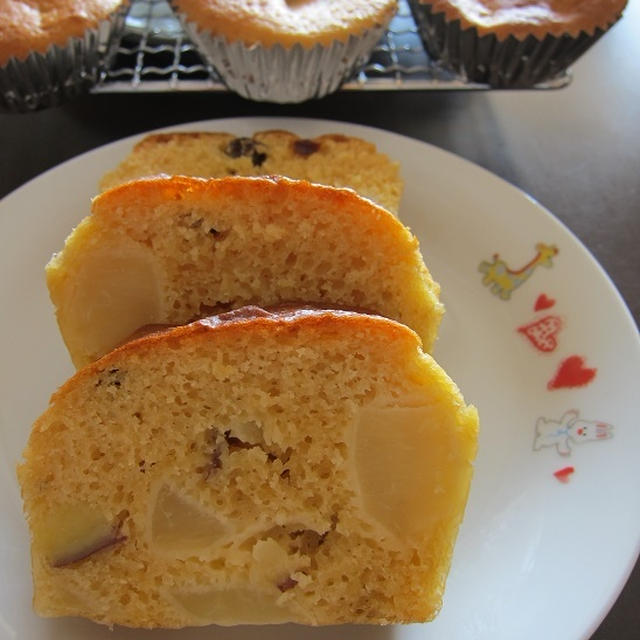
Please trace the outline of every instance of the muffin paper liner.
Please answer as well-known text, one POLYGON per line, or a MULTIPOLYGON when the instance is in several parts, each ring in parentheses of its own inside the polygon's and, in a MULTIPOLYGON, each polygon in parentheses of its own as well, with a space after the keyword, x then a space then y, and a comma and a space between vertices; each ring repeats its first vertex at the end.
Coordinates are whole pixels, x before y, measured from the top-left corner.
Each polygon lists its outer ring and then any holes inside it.
POLYGON ((386 25, 368 29, 358 37, 351 35, 346 42, 334 41, 330 46, 317 44, 310 49, 298 44, 288 48, 278 44, 266 47, 259 44, 247 45, 239 41, 229 42, 222 36, 216 36, 189 21, 186 15, 178 13, 184 28, 208 63, 213 66, 227 87, 242 96, 251 100, 281 103, 297 103, 314 98, 319 98, 333 92, 360 67, 365 64, 373 50, 384 34, 386 25))
POLYGON ((32 52, 25 59, 11 58, 0 69, 0 110, 22 113, 59 105, 86 92, 99 81, 101 72, 113 55, 119 42, 129 4, 125 4, 95 28, 86 30, 83 36, 71 37, 64 46, 52 45, 43 53, 32 52))
POLYGON ((412 13, 425 48, 430 56, 464 77, 466 81, 487 84, 495 88, 527 88, 551 80, 561 74, 603 35, 613 23, 605 28, 597 28, 592 35, 582 31, 577 37, 566 34, 559 36, 546 35, 542 40, 531 35, 522 40, 510 36, 501 41, 493 34, 480 36, 475 28, 462 29, 460 20, 448 21, 444 13, 433 14, 430 6, 422 4, 416 0, 409 0, 412 13))

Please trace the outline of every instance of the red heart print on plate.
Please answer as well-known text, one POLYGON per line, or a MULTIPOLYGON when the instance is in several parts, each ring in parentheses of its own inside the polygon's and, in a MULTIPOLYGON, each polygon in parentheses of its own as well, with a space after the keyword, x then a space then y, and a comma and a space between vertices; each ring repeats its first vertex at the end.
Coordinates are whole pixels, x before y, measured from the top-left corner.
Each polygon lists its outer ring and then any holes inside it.
POLYGON ((548 309, 554 306, 556 301, 554 299, 547 297, 544 293, 537 297, 534 307, 534 311, 539 311, 548 309))
POLYGON ((589 368, 585 366, 584 358, 575 355, 569 357, 562 361, 554 377, 548 382, 547 387, 550 390, 585 386, 593 380, 597 372, 597 368, 589 368))
POLYGON ((562 319, 558 316, 549 315, 544 317, 529 324, 519 327, 517 331, 525 335, 536 348, 544 352, 552 352, 557 346, 557 333, 562 329, 563 325, 562 319))

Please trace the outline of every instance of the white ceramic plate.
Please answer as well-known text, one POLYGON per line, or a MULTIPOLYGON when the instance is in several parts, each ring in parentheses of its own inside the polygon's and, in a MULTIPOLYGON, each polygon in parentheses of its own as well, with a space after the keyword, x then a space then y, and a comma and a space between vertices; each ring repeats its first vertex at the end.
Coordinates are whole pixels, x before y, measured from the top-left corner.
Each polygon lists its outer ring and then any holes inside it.
POLYGON ((32 613, 28 537, 14 471, 33 420, 44 410, 51 392, 73 372, 58 332, 45 286, 43 267, 76 223, 87 214, 99 177, 127 154, 136 138, 116 142, 67 162, 23 186, 0 203, 0 345, 0 483, 0 639, 60 640, 107 638, 197 639, 211 637, 235 640, 368 638, 372 640, 455 639, 572 639, 588 637, 601 621, 625 582, 638 553, 640 538, 639 400, 640 344, 634 322, 609 279, 571 233, 529 197, 491 174, 455 156, 420 142, 382 131, 349 124, 309 120, 231 119, 196 123, 174 129, 226 130, 243 136, 268 128, 287 128, 307 137, 334 131, 365 137, 402 163, 406 189, 400 216, 419 237, 428 267, 440 283, 447 311, 435 355, 481 412, 481 436, 475 476, 440 616, 428 625, 310 629, 298 626, 146 632, 105 628, 77 619, 41 620, 32 613), (553 473, 568 466, 575 470, 561 482, 553 473))

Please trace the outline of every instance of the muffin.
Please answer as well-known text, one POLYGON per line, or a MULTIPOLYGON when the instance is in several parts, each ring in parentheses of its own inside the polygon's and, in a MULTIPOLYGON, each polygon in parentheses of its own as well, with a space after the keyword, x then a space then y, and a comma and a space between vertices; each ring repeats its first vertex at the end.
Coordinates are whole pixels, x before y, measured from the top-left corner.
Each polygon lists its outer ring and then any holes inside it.
POLYGON ((621 16, 627 0, 525 0, 517 2, 506 0, 408 0, 421 37, 430 56, 463 75, 470 81, 488 84, 493 87, 528 87, 553 79, 561 74, 605 33, 621 16))
POLYGON ((416 237, 390 213, 352 191, 283 178, 231 177, 209 180, 185 177, 167 177, 131 181, 103 193, 93 200, 92 211, 69 236, 62 251, 53 257, 46 269, 47 283, 62 336, 77 368, 91 362, 150 325, 176 325, 250 304, 273 306, 285 303, 309 303, 326 308, 348 308, 370 311, 406 323, 421 336, 426 351, 433 347, 443 310, 438 287, 425 266, 416 237))
POLYGON ((249 99, 283 103, 301 102, 308 99, 321 97, 334 91, 366 61, 395 13, 397 6, 396 0, 310 0, 293 2, 285 0, 173 0, 173 5, 193 40, 230 89, 249 99))
POLYGON ((290 310, 273 314, 253 307, 133 341, 75 374, 54 394, 46 412, 35 422, 18 473, 31 540, 35 611, 42 616, 82 616, 104 624, 149 628, 294 622, 309 624, 424 622, 434 617, 440 607, 455 540, 467 499, 477 443, 478 414, 434 360, 421 351, 418 336, 403 325, 380 317, 338 311, 290 310))
POLYGON ((362 139, 338 134, 327 134, 311 139, 305 139, 286 131, 273 130, 254 133, 253 137, 235 137, 231 134, 218 132, 173 132, 149 135, 135 145, 131 153, 113 170, 104 175, 100 184, 102 190, 136 178, 161 174, 209 177, 223 177, 229 175, 280 175, 338 187, 350 187, 394 213, 398 211, 403 188, 398 164, 376 149, 375 145, 362 139))
POLYGON ((0 0, 0 108, 10 111, 23 112, 56 105, 85 92, 98 81, 100 69, 111 48, 116 45, 124 22, 126 7, 121 0, 64 0, 58 3, 47 0, 0 0))

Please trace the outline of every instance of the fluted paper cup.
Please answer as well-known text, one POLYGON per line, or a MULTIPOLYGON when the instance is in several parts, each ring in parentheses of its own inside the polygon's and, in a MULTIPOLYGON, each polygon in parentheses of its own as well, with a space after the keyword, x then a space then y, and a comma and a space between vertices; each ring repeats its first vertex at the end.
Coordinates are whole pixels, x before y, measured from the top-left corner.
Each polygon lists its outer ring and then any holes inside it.
POLYGON ((287 48, 281 45, 263 46, 259 44, 247 45, 239 41, 230 42, 222 36, 214 35, 188 20, 184 13, 179 15, 185 29, 203 56, 216 70, 227 88, 250 100, 280 103, 298 103, 309 99, 322 97, 335 91, 368 60, 373 50, 384 34, 386 25, 382 25, 371 28, 356 36, 350 35, 345 42, 335 40, 329 45, 317 44, 310 48, 297 44, 287 48))

